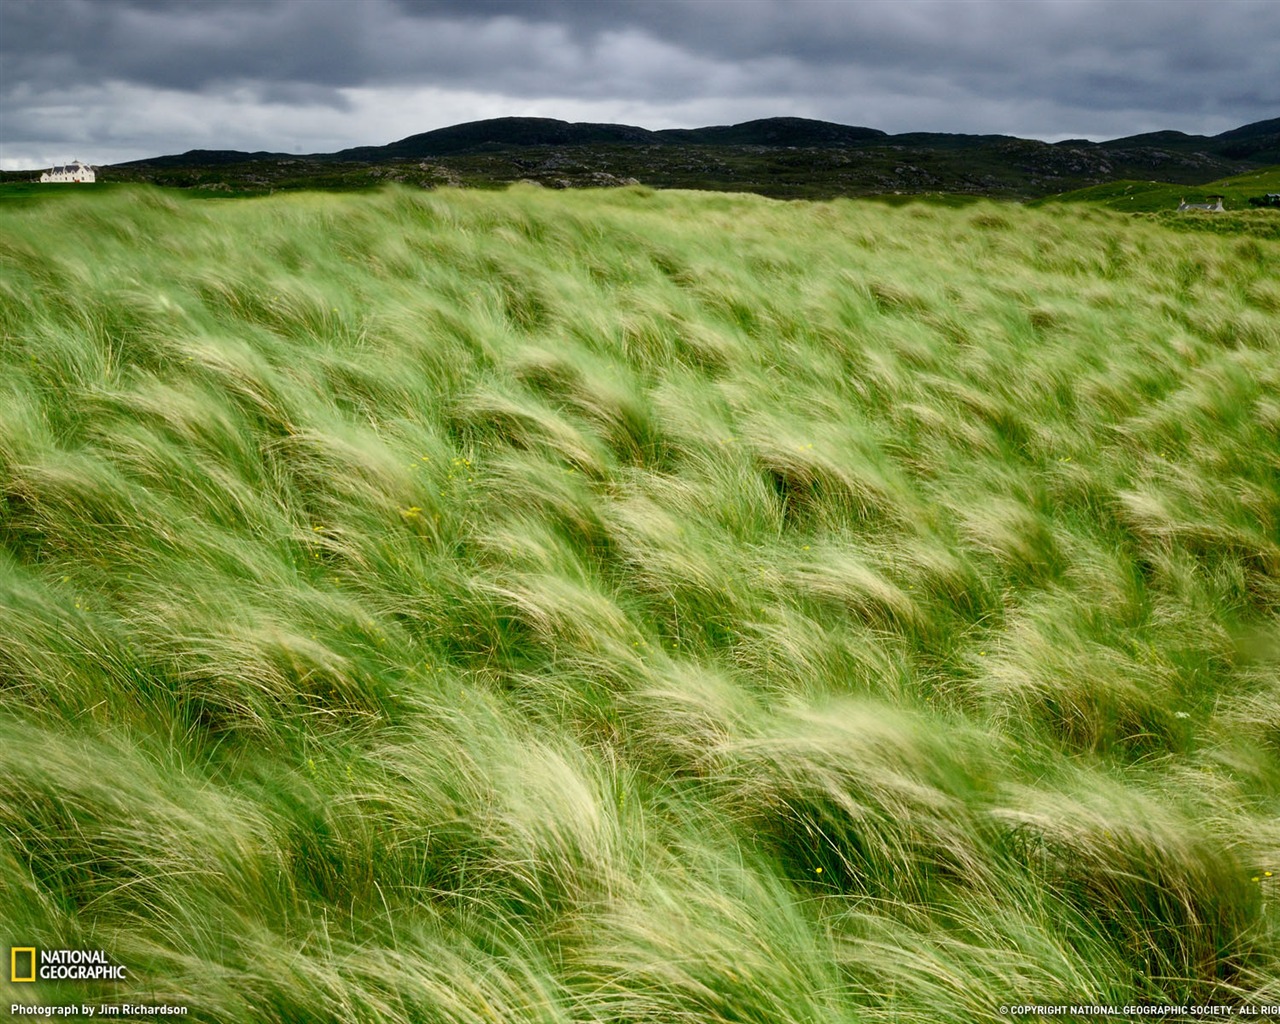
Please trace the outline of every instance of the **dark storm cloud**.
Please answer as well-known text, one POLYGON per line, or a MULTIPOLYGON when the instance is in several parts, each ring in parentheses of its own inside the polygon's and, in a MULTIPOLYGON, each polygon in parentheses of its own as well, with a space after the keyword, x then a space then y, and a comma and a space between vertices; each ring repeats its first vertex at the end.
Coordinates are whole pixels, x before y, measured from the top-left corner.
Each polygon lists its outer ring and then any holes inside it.
MULTIPOLYGON (((1102 0, 855 2, 835 0, 671 0, 667 2, 544 0, 0 0, 0 152, 75 136, 75 109, 83 109, 83 135, 146 147, 152 132, 178 132, 166 150, 215 142, 181 127, 189 109, 205 109, 202 126, 237 125, 238 136, 215 144, 245 147, 252 131, 274 132, 292 108, 306 136, 333 136, 314 149, 390 141, 371 130, 418 131, 474 116, 514 113, 639 122, 655 127, 792 113, 901 131, 917 129, 1104 137, 1162 128, 1213 132, 1277 114, 1280 99, 1280 4, 1265 0, 1155 2, 1102 0), (392 105, 430 94, 429 109, 392 117, 392 105), (151 110, 150 124, 140 122, 140 105, 151 110)), ((274 146, 265 136, 253 148, 274 146)))
POLYGON ((0 10, 4 28, 0 51, 7 66, 6 85, 18 80, 41 83, 46 75, 75 74, 83 80, 116 80, 162 88, 199 91, 217 83, 242 79, 322 85, 354 84, 364 77, 363 62, 352 46, 352 23, 360 20, 346 4, 306 3, 191 2, 168 3, 151 0, 6 0, 0 10))
POLYGON ((1214 111, 1216 97, 1246 81, 1253 82, 1266 109, 1240 112, 1243 117, 1273 115, 1280 99, 1280 5, 1266 0, 1251 2, 1048 0, 1041 2, 831 2, 827 0, 746 0, 742 2, 681 3, 623 2, 599 4, 554 0, 533 4, 509 0, 393 0, 399 9, 419 19, 459 18, 476 22, 499 16, 564 27, 582 43, 626 27, 702 57, 736 63, 779 57, 806 83, 818 72, 842 78, 852 68, 940 78, 961 96, 974 92, 996 97, 1015 92, 1109 109, 1128 106, 1139 94, 1143 105, 1173 115, 1214 111))

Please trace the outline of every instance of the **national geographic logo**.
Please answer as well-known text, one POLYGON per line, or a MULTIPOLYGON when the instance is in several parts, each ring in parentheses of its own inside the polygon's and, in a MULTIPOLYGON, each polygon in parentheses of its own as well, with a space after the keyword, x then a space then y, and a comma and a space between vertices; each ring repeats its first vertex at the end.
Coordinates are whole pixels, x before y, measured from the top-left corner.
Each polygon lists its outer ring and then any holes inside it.
POLYGON ((36 978, 36 947, 11 947, 11 982, 15 983, 26 982, 34 982, 36 978))
POLYGON ((113 964, 104 951, 85 949, 38 949, 34 947, 11 947, 11 962, 10 979, 12 983, 29 983, 37 980, 58 981, 122 981, 127 979, 127 970, 124 966, 113 964))

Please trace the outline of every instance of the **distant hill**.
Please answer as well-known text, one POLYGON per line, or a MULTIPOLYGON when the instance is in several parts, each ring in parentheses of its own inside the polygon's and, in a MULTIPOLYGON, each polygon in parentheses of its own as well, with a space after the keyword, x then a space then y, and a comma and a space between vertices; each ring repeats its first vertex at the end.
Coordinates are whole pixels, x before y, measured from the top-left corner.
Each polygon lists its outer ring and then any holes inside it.
POLYGON ((654 131, 630 125, 567 122, 548 118, 507 117, 465 123, 410 136, 387 145, 356 147, 330 153, 309 154, 304 157, 288 154, 195 150, 182 154, 126 162, 117 166, 205 166, 263 159, 305 159, 331 161, 381 162, 389 160, 430 158, 528 148, 613 145, 710 146, 746 146, 816 148, 846 147, 889 138, 884 131, 801 118, 766 118, 736 125, 654 131))
POLYGON ((586 146, 604 144, 634 144, 654 141, 656 133, 637 127, 613 124, 571 123, 555 119, 508 117, 466 123, 411 136, 384 146, 351 148, 330 154, 317 154, 315 158, 376 162, 389 159, 432 157, 530 147, 586 146))
POLYGON ((1275 118, 1234 129, 1216 136, 1215 140, 1219 145, 1218 153, 1235 159, 1247 159, 1254 162, 1264 162, 1269 164, 1280 163, 1280 118, 1275 118))
POLYGON ((1280 163, 1280 117, 1253 123, 1213 136, 1190 135, 1176 131, 1161 131, 1107 141, 1098 145, 1110 151, 1144 148, 1156 148, 1187 153, 1200 152, 1232 160, 1247 160, 1254 163, 1267 164, 1280 163))
MULTIPOLYGON (((632 145, 665 146, 746 146, 824 149, 889 145, 917 149, 965 149, 1019 142, 1046 143, 1009 136, 911 132, 892 135, 876 129, 794 117, 765 118, 735 125, 653 131, 638 126, 564 121, 550 118, 507 117, 465 123, 410 136, 385 145, 350 148, 331 153, 297 154, 203 150, 126 162, 116 166, 205 166, 269 159, 374 162, 401 159, 417 159, 531 148, 632 145)), ((1095 143, 1084 139, 1055 144, 1060 147, 1116 151, 1158 149, 1187 153, 1196 152, 1232 159, 1263 163, 1280 162, 1280 122, 1278 118, 1239 127, 1215 136, 1190 135, 1176 131, 1161 131, 1095 143)))
MULTIPOLYGON (((447 185, 495 188, 523 179, 553 187, 597 187, 639 182, 650 186, 752 192, 783 198, 939 193, 1032 199, 1121 180, 1158 181, 1194 186, 1280 162, 1280 119, 1261 121, 1208 137, 1166 130, 1096 143, 1082 139, 1051 143, 1002 135, 918 132, 891 135, 877 129, 795 117, 766 118, 733 125, 655 131, 632 125, 570 122, 548 118, 509 117, 470 122, 413 135, 388 144, 312 154, 202 150, 126 162, 106 169, 109 178, 232 192, 260 192, 292 188, 362 188, 389 180, 422 187, 447 185)), ((0 180, 16 180, 12 171, 0 180)))
POLYGON ((248 152, 229 150, 191 150, 182 154, 161 156, 123 163, 115 166, 126 167, 162 167, 166 168, 189 167, 208 167, 239 164, 250 162, 298 158, 289 154, 262 151, 248 152))
POLYGON ((848 126, 812 119, 780 117, 756 120, 732 126, 720 126, 695 129, 669 129, 651 133, 665 144, 824 148, 844 147, 883 141, 889 137, 885 132, 870 128, 848 126))

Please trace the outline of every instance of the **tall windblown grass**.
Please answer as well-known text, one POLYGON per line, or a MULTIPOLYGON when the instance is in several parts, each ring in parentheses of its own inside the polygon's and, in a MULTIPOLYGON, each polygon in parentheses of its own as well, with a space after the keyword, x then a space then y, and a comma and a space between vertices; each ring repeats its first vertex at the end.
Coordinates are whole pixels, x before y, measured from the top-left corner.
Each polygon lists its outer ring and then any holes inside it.
POLYGON ((776 203, 753 197, 624 191, 564 194, 517 187, 506 193, 302 195, 212 205, 130 190, 5 210, 0 236, 0 944, 105 949, 130 969, 129 982, 10 985, 11 1001, 175 1002, 205 1021, 635 1022, 984 1021, 1006 1003, 1276 1003, 1280 970, 1280 343, 1273 242, 1181 233, 1094 211, 776 203))

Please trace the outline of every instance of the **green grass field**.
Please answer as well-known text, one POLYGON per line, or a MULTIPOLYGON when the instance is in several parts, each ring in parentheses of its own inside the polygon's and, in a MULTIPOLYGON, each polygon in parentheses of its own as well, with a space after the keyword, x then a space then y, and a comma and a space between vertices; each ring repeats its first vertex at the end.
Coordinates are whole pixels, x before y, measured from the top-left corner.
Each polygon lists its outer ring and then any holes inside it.
POLYGON ((1221 195, 1228 212, 1250 212, 1249 198, 1280 190, 1280 168, 1269 168, 1196 186, 1158 181, 1113 181, 1034 201, 1032 206, 1066 202, 1085 202, 1126 213, 1150 213, 1174 211, 1183 199, 1190 203, 1203 203, 1212 195, 1221 195))
POLYGON ((1001 1004, 1277 1004, 1280 992, 1280 242, 1182 231, 1096 209, 776 202, 743 195, 517 188, 505 193, 393 191, 207 202, 131 188, 0 207, 0 946, 102 949, 131 972, 128 982, 9 982, 2 1004, 172 1003, 209 1024, 328 1021, 469 1024, 966 1024, 1002 1020, 1001 1004))

